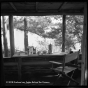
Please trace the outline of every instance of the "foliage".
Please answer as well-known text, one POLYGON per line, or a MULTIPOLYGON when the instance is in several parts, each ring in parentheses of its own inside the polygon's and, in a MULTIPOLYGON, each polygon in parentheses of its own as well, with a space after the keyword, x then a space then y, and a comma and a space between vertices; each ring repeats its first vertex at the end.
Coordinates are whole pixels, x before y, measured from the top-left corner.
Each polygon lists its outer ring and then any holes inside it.
MULTIPOLYGON (((30 17, 26 17, 28 22, 28 31, 33 32, 31 33, 35 33, 45 38, 52 38, 56 39, 55 41, 56 45, 62 45, 62 32, 61 34, 62 30, 62 16, 60 15, 56 15, 58 16, 38 16, 32 17, 34 16, 30 17), (54 23, 53 20, 56 20, 57 22, 58 23, 54 23), (50 30, 49 32, 45 32, 48 30, 50 30)), ((77 42, 81 43, 81 41, 83 30, 83 22, 84 16, 80 15, 67 15, 66 18, 66 29, 65 40, 65 44, 66 48, 72 47, 75 48, 74 46, 76 42, 77 44, 77 42), (77 39, 74 39, 74 37, 77 37, 77 39)), ((20 22, 18 20, 18 23, 20 23, 17 27, 19 28, 17 29, 24 29, 23 26, 24 26, 21 20, 20 21, 20 22)))
MULTIPOLYGON (((66 18, 66 27, 65 40, 65 46, 67 47, 71 47, 71 45, 74 49, 75 47, 74 48, 75 43, 79 42, 77 43, 81 43, 83 30, 83 26, 84 16, 80 15, 67 15, 66 18), (73 39, 76 37, 78 39, 73 39)), ((62 39, 60 35, 56 40, 55 42, 57 42, 55 43, 61 45, 62 43, 62 39), (59 39, 59 43, 58 41, 59 39)))
MULTIPOLYGON (((33 33, 35 33, 43 37, 50 37, 51 36, 52 37, 51 35, 53 34, 50 35, 50 33, 47 33, 46 35, 45 30, 47 30, 49 26, 52 26, 53 24, 52 23, 51 17, 48 16, 44 16, 42 17, 42 16, 36 16, 34 17, 34 16, 28 16, 26 18, 27 19, 27 30, 33 33), (35 18, 35 19, 34 18, 35 18), (50 35, 50 36, 49 36, 50 35)), ((24 22, 23 22, 23 19, 22 19, 23 17, 18 20, 17 20, 17 23, 16 20, 14 20, 14 27, 20 30, 24 30, 24 22)), ((55 30, 56 32, 55 33, 57 32, 57 30, 55 30)), ((58 24, 56 25, 57 26, 58 24)), ((53 28, 50 28, 53 29, 53 28)), ((53 32, 55 32, 53 31, 53 32)), ((53 16, 52 16, 53 17, 53 16)), ((16 19, 16 18, 15 18, 16 19)))
MULTIPOLYGON (((13 21, 14 25, 13 23, 14 28, 17 28, 19 30, 24 31, 24 18, 28 19, 27 20, 27 29, 28 31, 36 34, 43 37, 44 38, 51 38, 55 39, 56 46, 57 45, 62 45, 62 15, 53 15, 49 16, 15 16, 13 17, 13 21)), ((66 48, 73 47, 74 47, 74 44, 78 42, 79 43, 81 43, 82 38, 83 28, 84 16, 80 15, 67 15, 66 18, 66 29, 65 40, 65 44, 66 48), (77 37, 77 39, 73 39, 76 37, 77 37)))
POLYGON ((69 14, 66 18, 66 31, 67 29, 66 33, 69 34, 73 34, 73 36, 72 37, 78 36, 77 37, 77 42, 81 43, 83 30, 83 26, 84 16, 80 15, 73 15, 69 16, 69 14))

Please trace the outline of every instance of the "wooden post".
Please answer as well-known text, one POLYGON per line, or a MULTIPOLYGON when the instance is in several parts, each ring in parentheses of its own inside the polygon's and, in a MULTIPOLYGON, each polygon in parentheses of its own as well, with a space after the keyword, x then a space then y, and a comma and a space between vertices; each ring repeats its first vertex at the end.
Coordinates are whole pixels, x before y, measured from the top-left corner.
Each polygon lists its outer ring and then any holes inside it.
POLYGON ((13 16, 11 14, 9 17, 9 26, 10 38, 10 46, 11 54, 11 58, 13 56, 15 51, 14 44, 14 35, 13 22, 13 16))
POLYGON ((27 26, 27 22, 25 17, 24 19, 24 43, 25 51, 28 51, 28 35, 27 26))
MULTIPOLYGON (((2 40, 0 46, 1 44, 1 86, 5 86, 5 77, 4 70, 3 59, 2 46, 2 40)), ((0 18, 0 20, 1 20, 1 19, 0 18)))
POLYGON ((65 23, 66 19, 66 15, 63 15, 63 23, 62 36, 62 52, 65 52, 65 27, 66 29, 65 23))
MULTIPOLYGON (((87 68, 87 3, 85 3, 84 12, 85 13, 84 16, 85 16, 85 32, 86 32, 86 35, 85 36, 86 36, 86 38, 85 38, 86 40, 85 40, 85 72, 86 74, 85 74, 85 85, 87 86, 87 78, 86 78, 86 75, 88 75, 88 73, 86 73, 86 72, 88 72, 88 68, 87 68)), ((87 77, 88 77, 88 76, 87 77)))
POLYGON ((6 34, 5 21, 4 16, 2 16, 3 24, 3 36, 4 42, 3 40, 4 46, 5 57, 8 57, 8 50, 7 41, 6 34))
POLYGON ((82 43, 82 60, 83 64, 81 64, 81 85, 87 85, 87 81, 86 83, 87 80, 87 78, 85 82, 85 72, 87 69, 87 3, 85 3, 84 6, 84 25, 83 30, 82 43))

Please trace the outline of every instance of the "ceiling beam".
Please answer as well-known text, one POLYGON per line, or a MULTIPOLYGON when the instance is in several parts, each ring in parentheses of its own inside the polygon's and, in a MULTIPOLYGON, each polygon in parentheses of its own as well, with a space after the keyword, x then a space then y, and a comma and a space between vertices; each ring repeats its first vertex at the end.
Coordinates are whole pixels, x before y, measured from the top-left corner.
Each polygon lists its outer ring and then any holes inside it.
POLYGON ((27 12, 8 12, 4 11, 6 12, 1 12, 1 16, 6 15, 11 15, 24 16, 39 16, 52 15, 84 15, 84 13, 80 12, 29 12, 31 13, 27 12))
POLYGON ((38 2, 36 2, 36 13, 38 10, 38 2))
POLYGON ((59 12, 65 12, 70 13, 68 12, 73 13, 82 13, 84 12, 79 9, 74 10, 76 9, 65 9, 67 10, 63 10, 59 12))
POLYGON ((59 6, 58 11, 59 11, 64 4, 64 2, 59 6))
POLYGON ((60 11, 63 5, 67 3, 68 2, 62 2, 62 3, 58 9, 58 11, 60 11))
POLYGON ((12 2, 9 2, 12 8, 16 11, 17 11, 17 9, 12 2))
POLYGON ((84 7, 83 6, 80 10, 80 11, 84 11, 84 7))

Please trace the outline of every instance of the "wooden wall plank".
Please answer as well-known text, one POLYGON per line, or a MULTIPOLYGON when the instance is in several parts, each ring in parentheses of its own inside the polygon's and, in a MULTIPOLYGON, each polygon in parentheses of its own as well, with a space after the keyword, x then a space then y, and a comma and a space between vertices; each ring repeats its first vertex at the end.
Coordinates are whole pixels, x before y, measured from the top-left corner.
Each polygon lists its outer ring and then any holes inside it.
POLYGON ((22 58, 19 58, 18 63, 18 80, 21 81, 21 70, 22 58))

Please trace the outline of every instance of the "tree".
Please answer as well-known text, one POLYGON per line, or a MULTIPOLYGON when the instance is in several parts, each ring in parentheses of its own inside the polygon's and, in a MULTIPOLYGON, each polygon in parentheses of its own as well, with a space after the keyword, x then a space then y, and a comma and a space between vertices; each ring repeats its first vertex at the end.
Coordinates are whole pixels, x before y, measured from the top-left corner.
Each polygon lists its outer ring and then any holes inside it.
POLYGON ((69 16, 69 14, 66 18, 67 23, 66 24, 66 29, 67 31, 66 32, 70 34, 75 34, 72 36, 77 36, 77 42, 81 43, 83 31, 83 28, 84 16, 80 15, 73 15, 69 16))
MULTIPOLYGON (((81 43, 83 30, 83 22, 84 16, 76 15, 67 15, 66 18, 66 27, 65 40, 65 47, 67 51, 70 47, 73 47, 75 50, 75 44, 77 43, 81 43), (76 40, 75 38, 76 36, 76 40)), ((60 35, 59 34, 55 41, 56 45, 62 45, 62 38, 61 34, 62 36, 61 32, 60 35)))
POLYGON ((27 23, 26 18, 24 18, 24 43, 25 51, 28 51, 28 36, 27 23))
POLYGON ((13 27, 18 29, 22 31, 24 31, 24 16, 14 16, 13 19, 13 27))
MULTIPOLYGON (((62 45, 62 16, 60 15, 55 15, 57 16, 51 15, 53 16, 28 16, 26 17, 27 19, 27 29, 28 31, 36 34, 43 37, 44 38, 51 38, 55 39, 56 46, 57 45, 62 45), (54 21, 55 19, 56 23, 54 21), (49 30, 51 31, 48 31, 49 30), (47 31, 49 32, 46 32, 47 31)), ((67 15, 66 18, 66 28, 65 43, 66 49, 70 47, 76 48, 74 47, 75 43, 79 42, 77 43, 81 43, 83 30, 83 21, 84 17, 80 15, 67 15), (74 37, 77 37, 77 39, 74 39, 74 37)), ((20 29, 18 30, 22 30, 23 32, 24 28, 23 19, 24 17, 20 17, 20 18, 16 20, 16 18, 14 22, 14 27, 20 29)))
MULTIPOLYGON (((48 28, 48 26, 54 25, 52 23, 52 21, 49 16, 43 16, 45 17, 39 16, 34 16, 36 17, 30 16, 25 18, 27 18, 27 26, 28 24, 27 29, 28 31, 39 35, 43 37, 45 33, 46 36, 45 30, 49 29, 48 28), (34 18, 35 18, 35 19, 34 20, 34 18)), ((14 20, 15 18, 14 23, 14 27, 20 30, 24 30, 24 28, 23 19, 21 18, 18 20, 17 21, 15 17, 14 20)), ((56 27, 58 25, 57 23, 56 27)))
POLYGON ((5 57, 9 56, 8 55, 8 45, 7 47, 8 42, 7 44, 6 32, 5 23, 6 25, 5 21, 5 17, 3 15, 2 17, 3 27, 2 31, 3 29, 3 36, 4 42, 3 40, 4 47, 5 57))

